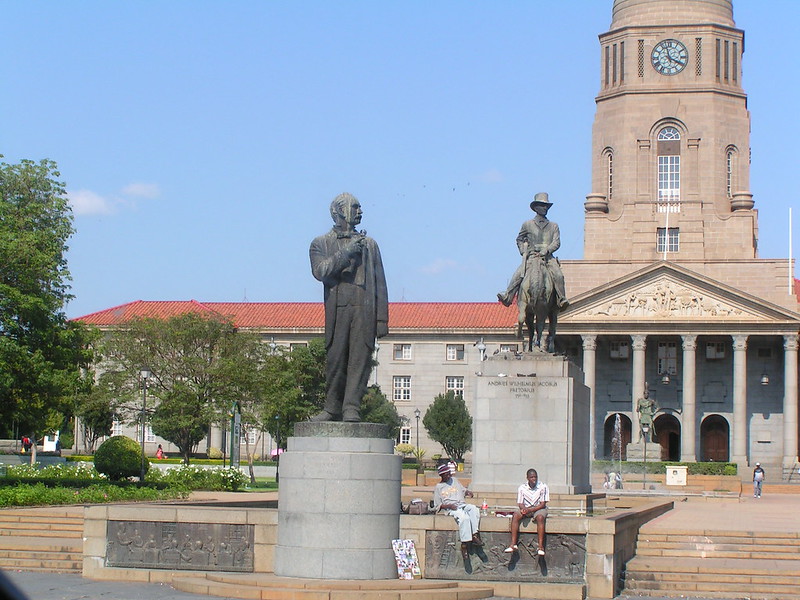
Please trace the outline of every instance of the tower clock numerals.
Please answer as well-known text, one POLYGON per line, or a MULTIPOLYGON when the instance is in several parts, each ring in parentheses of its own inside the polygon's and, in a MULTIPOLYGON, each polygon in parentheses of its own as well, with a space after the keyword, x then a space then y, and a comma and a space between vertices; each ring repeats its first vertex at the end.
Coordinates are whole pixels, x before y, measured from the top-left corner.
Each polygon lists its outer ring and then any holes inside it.
POLYGON ((654 68, 657 72, 663 75, 674 75, 682 71, 686 66, 688 59, 688 53, 686 48, 680 41, 673 39, 667 39, 657 43, 652 52, 651 57, 651 61, 654 68))

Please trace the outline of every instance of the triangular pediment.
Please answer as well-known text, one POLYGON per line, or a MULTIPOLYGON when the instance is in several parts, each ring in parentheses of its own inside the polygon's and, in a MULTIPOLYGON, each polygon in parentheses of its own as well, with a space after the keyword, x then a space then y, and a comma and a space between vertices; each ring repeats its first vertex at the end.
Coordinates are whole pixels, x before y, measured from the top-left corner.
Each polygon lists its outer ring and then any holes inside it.
POLYGON ((559 319, 564 322, 653 321, 722 321, 751 322, 800 321, 800 315, 673 264, 667 263, 656 263, 647 268, 589 291, 572 300, 568 311, 559 319))

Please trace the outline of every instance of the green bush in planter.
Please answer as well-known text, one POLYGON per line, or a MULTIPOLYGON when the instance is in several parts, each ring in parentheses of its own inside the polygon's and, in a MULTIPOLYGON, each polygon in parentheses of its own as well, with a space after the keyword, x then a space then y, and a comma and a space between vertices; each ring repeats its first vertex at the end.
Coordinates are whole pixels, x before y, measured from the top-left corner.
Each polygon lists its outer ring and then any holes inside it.
MULTIPOLYGON (((117 481, 140 475, 142 460, 142 454, 140 446, 133 439, 123 436, 113 436, 101 444, 94 456, 94 464, 97 471, 106 475, 113 481, 117 481)), ((150 466, 149 460, 145 457, 144 462, 146 474, 150 466)))

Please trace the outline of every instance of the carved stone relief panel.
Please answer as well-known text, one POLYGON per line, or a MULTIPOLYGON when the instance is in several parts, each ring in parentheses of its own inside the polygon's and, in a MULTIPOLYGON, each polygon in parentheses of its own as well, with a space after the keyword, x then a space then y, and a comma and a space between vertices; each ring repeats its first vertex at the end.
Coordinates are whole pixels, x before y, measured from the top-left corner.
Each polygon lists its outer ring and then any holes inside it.
POLYGON ((702 317, 739 317, 745 313, 740 308, 724 300, 675 282, 663 280, 654 282, 615 298, 609 299, 587 310, 585 315, 599 317, 638 317, 649 318, 702 317))
POLYGON ((240 524, 151 522, 125 521, 108 521, 106 565, 110 567, 130 567, 134 568, 252 572, 254 563, 253 544, 255 526, 240 524))
POLYGON ((467 562, 463 560, 460 550, 461 545, 456 531, 426 531, 426 554, 425 577, 431 579, 439 579, 571 583, 583 583, 585 579, 585 536, 573 534, 546 534, 546 554, 543 558, 537 555, 537 539, 535 533, 521 533, 517 553, 503 553, 509 542, 509 533, 485 532, 480 533, 485 545, 481 548, 472 547, 467 562))

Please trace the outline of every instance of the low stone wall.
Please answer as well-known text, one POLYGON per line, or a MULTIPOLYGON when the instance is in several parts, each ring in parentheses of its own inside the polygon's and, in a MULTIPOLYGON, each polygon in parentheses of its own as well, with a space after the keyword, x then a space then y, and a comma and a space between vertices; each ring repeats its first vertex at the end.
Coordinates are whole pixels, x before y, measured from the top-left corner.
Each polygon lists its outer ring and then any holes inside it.
MULTIPOLYGON (((170 567, 159 552, 174 538, 187 554, 183 568, 192 568, 192 552, 203 564, 196 570, 242 571, 272 574, 277 533, 278 509, 232 505, 208 507, 181 504, 155 505, 136 505, 90 506, 85 509, 83 576, 94 579, 152 582, 168 582, 181 571, 170 567), (244 539, 252 529, 252 563, 237 560, 236 565, 248 567, 233 569, 214 565, 223 543, 230 543, 228 531, 232 526, 244 539), (124 559, 108 556, 109 547, 118 547, 131 544, 137 550, 129 558, 143 557, 143 567, 109 567, 109 563, 126 564, 124 559), (198 524, 187 533, 176 525, 198 524), (223 532, 220 539, 208 539, 211 531, 223 532), (151 567, 153 560, 159 561, 162 568, 151 567), (204 523, 222 527, 202 527, 204 523), (196 539, 190 539, 194 530, 196 539)), ((556 540, 569 538, 585 545, 584 565, 580 565, 582 582, 568 578, 567 582, 535 581, 491 580, 497 596, 549 600, 578 600, 585 597, 612 599, 620 592, 620 576, 625 563, 634 556, 636 540, 640 526, 672 508, 672 501, 622 498, 613 512, 592 517, 554 516, 548 517, 547 528, 554 545, 549 551, 556 560, 556 540)), ((456 528, 453 518, 445 515, 400 515, 400 537, 414 541, 424 578, 429 551, 428 542, 432 533, 455 534, 456 528)), ((507 544, 509 533, 508 517, 482 517, 481 528, 489 542, 483 551, 496 557, 507 544)), ((475 560, 472 572, 458 578, 464 582, 485 583, 489 578, 481 561, 475 560)), ((535 535, 535 524, 522 527, 523 537, 535 535)), ((502 555, 494 562, 506 560, 509 555, 502 555)))

